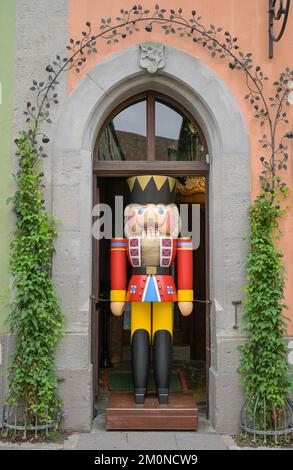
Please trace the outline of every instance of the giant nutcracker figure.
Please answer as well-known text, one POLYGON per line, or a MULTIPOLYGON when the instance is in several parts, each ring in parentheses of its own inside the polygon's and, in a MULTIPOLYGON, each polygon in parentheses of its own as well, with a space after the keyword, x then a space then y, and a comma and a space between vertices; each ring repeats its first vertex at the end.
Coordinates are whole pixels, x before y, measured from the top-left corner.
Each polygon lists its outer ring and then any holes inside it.
POLYGON ((180 227, 180 219, 177 207, 174 203, 176 191, 176 181, 173 177, 148 175, 128 178, 127 182, 129 191, 129 204, 125 210, 125 238, 116 238, 111 240, 111 310, 114 315, 122 315, 126 301, 131 302, 131 352, 135 402, 143 405, 147 386, 149 372, 151 349, 153 349, 153 359, 154 375, 160 404, 167 404, 171 371, 173 322, 173 303, 177 302, 182 315, 187 316, 193 311, 193 273, 192 242, 191 238, 178 238, 180 227), (128 289, 126 293, 126 255, 133 270, 128 289), (177 255, 177 291, 174 283, 173 272, 174 260, 177 255))

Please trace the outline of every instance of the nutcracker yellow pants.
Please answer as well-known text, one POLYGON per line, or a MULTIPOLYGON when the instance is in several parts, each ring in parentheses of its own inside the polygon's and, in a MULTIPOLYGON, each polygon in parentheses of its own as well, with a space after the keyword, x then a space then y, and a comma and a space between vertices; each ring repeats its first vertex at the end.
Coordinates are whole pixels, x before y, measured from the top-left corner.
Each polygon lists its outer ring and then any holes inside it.
POLYGON ((154 335, 156 331, 161 330, 168 330, 172 336, 173 330, 173 321, 172 302, 131 302, 131 337, 136 330, 143 329, 148 331, 153 342, 154 335))

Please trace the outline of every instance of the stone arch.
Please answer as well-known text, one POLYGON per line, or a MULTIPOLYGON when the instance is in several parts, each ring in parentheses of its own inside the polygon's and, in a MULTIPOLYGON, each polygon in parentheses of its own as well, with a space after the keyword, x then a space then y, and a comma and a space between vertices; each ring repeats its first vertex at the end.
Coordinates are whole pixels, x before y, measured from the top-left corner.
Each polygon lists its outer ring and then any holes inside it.
POLYGON ((95 142, 99 130, 108 114, 122 101, 132 95, 149 88, 169 94, 184 105, 196 118, 205 135, 211 160, 210 170, 209 212, 210 216, 210 278, 212 306, 211 319, 210 417, 218 432, 234 433, 238 431, 239 414, 242 399, 237 372, 238 360, 237 347, 242 340, 237 330, 233 330, 234 311, 230 301, 240 298, 244 278, 244 267, 246 247, 242 237, 248 227, 247 210, 250 200, 250 148, 247 128, 238 103, 228 88, 215 73, 195 57, 180 50, 165 46, 165 68, 152 75, 139 67, 139 44, 113 54, 93 67, 81 80, 64 104, 55 131, 53 165, 53 213, 57 220, 61 220, 53 264, 53 273, 67 319, 68 333, 61 342, 56 355, 56 364, 65 381, 61 385, 61 392, 65 401, 65 408, 70 410, 68 428, 86 430, 91 426, 92 403, 90 348, 91 244, 92 170, 92 160, 95 142))

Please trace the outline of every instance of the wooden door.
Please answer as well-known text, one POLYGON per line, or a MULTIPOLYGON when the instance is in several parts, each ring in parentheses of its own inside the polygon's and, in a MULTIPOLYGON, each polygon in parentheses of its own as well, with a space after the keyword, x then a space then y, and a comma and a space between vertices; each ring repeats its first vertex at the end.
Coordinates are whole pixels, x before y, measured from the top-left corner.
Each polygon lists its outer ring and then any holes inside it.
MULTIPOLYGON (((99 298, 99 241, 92 237, 92 286, 91 309, 91 359, 93 370, 93 416, 95 416, 95 398, 98 393, 99 385, 98 381, 99 375, 99 356, 100 358, 99 349, 99 311, 97 299, 99 298)), ((94 174, 93 181, 93 207, 100 202, 100 193, 97 184, 97 178, 94 174)))

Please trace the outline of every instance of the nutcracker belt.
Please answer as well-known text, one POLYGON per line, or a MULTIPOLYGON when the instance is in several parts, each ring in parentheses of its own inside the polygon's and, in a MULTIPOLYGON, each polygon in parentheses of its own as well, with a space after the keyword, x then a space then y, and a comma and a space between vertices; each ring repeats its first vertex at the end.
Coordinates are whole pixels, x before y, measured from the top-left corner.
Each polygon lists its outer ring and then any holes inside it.
POLYGON ((171 268, 166 267, 148 266, 143 266, 145 267, 140 267, 134 268, 133 273, 133 274, 138 275, 148 275, 152 274, 163 275, 170 275, 173 273, 172 272, 171 268))

